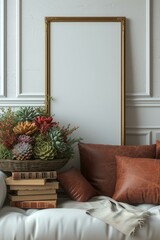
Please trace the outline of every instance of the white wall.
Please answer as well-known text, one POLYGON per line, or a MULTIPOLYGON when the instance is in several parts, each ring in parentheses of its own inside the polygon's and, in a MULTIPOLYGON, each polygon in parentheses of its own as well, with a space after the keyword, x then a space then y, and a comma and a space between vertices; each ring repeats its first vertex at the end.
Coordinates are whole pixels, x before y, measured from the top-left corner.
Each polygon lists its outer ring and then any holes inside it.
POLYGON ((160 18, 159 12, 160 6, 160 0, 88 0, 0 0, 0 106, 10 106, 31 105, 38 106, 44 104, 44 38, 45 34, 44 27, 44 16, 124 16, 127 18, 126 35, 126 144, 145 144, 154 143, 156 138, 160 137, 160 113, 159 109, 160 105, 160 32, 159 26, 160 18))

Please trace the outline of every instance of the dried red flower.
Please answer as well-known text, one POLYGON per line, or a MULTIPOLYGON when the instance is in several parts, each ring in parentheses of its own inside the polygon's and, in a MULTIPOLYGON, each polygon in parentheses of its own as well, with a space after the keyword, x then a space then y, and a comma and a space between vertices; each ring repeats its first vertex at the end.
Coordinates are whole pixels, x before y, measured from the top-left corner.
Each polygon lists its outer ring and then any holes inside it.
POLYGON ((58 123, 54 121, 53 122, 53 117, 50 117, 41 116, 34 118, 34 121, 37 127, 40 132, 40 133, 45 134, 48 130, 54 126, 56 126, 60 123, 58 123))

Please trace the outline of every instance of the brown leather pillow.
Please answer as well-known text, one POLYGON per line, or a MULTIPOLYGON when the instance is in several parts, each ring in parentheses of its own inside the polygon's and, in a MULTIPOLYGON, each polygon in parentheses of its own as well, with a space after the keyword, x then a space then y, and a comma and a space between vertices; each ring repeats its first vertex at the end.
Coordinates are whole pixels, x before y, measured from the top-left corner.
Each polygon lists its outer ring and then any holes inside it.
POLYGON ((133 204, 147 203, 150 204, 160 204, 160 160, 156 159, 140 158, 133 158, 120 156, 116 156, 117 168, 117 179, 116 183, 115 192, 112 198, 118 201, 133 204))
POLYGON ((80 143, 79 145, 80 161, 81 167, 81 171, 84 176, 92 185, 98 192, 99 194, 108 196, 112 197, 112 196, 114 192, 116 180, 116 164, 115 155, 119 155, 133 157, 138 157, 155 158, 156 150, 156 144, 152 145, 126 146, 106 145, 98 144, 90 144, 80 143))
POLYGON ((97 193, 95 189, 92 186, 83 176, 78 169, 74 168, 72 168, 64 172, 60 173, 57 174, 57 177, 61 185, 66 192, 70 197, 70 198, 74 200, 83 202, 88 200, 92 197, 97 195, 97 193))

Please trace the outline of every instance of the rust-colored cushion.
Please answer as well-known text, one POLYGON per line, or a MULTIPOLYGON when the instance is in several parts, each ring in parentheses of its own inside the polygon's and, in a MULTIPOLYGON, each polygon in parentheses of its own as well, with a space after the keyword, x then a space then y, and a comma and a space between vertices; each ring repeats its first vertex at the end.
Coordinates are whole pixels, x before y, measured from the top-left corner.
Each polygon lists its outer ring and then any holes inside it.
POLYGON ((92 197, 97 195, 97 193, 95 189, 92 186, 83 176, 78 169, 74 168, 72 168, 64 172, 62 172, 57 174, 57 177, 61 185, 66 192, 70 197, 70 198, 74 200, 83 202, 88 200, 92 197))
POLYGON ((151 145, 127 146, 106 145, 100 144, 93 144, 79 143, 80 160, 81 166, 81 171, 84 176, 92 185, 97 190, 99 194, 108 196, 112 197, 112 196, 114 192, 116 180, 116 164, 115 155, 128 156, 130 157, 155 158, 156 150, 156 146, 155 144, 151 145))
POLYGON ((112 198, 118 201, 133 204, 147 203, 150 204, 160 204, 160 160, 156 159, 140 158, 133 158, 120 156, 116 156, 117 168, 117 179, 116 183, 115 192, 112 198))
POLYGON ((159 159, 160 159, 160 140, 156 140, 156 158, 159 159))

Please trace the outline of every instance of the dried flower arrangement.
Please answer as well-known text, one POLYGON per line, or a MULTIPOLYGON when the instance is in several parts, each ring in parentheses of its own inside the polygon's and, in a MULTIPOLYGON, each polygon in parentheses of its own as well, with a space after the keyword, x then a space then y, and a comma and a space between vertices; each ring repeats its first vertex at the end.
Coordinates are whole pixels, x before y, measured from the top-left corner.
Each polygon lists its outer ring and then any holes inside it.
POLYGON ((20 107, 18 110, 14 111, 10 108, 6 109, 2 108, 0 114, 0 159, 10 159, 21 160, 21 161, 33 159, 49 160, 66 158, 68 159, 72 158, 74 153, 73 146, 77 141, 78 143, 80 139, 71 137, 71 134, 78 128, 76 127, 71 128, 69 123, 66 127, 64 126, 61 127, 59 123, 55 121, 53 116, 47 115, 45 109, 42 107, 37 108, 31 107, 20 107))

